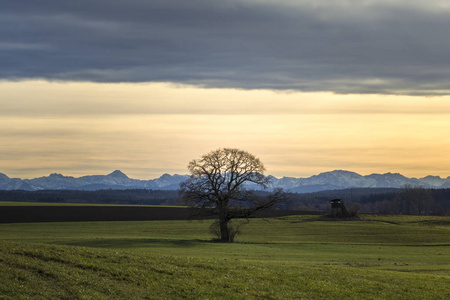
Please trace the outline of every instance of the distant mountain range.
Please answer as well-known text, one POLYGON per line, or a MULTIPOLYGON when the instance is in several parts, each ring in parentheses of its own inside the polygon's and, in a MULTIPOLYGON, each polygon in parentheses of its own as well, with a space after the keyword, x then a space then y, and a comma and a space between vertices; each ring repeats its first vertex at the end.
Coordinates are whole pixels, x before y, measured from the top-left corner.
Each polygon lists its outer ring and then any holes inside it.
MULTIPOLYGON (((174 190, 178 189, 180 183, 187 179, 189 175, 173 175, 165 174, 158 178, 150 180, 144 180, 132 179, 120 171, 117 170, 107 175, 91 175, 78 178, 54 173, 48 176, 31 179, 10 178, 4 174, 0 173, 0 190, 26 190, 30 191, 43 190, 90 190, 113 189, 141 189, 164 190, 174 190)), ((420 186, 426 188, 450 188, 450 176, 444 179, 438 176, 427 176, 423 178, 409 178, 397 173, 375 174, 363 176, 354 172, 339 170, 321 173, 307 178, 299 178, 289 177, 277 178, 270 176, 272 183, 272 188, 280 187, 287 191, 299 193, 305 193, 329 190, 335 190, 351 188, 401 188, 407 185, 412 186, 420 186)))
POLYGON ((186 175, 173 175, 165 174, 156 179, 150 180, 142 180, 132 179, 120 171, 117 170, 107 175, 90 175, 77 178, 54 173, 48 176, 31 179, 10 178, 0 172, 0 190, 15 190, 17 189, 33 191, 38 190, 90 190, 113 189, 142 189, 165 190, 174 190, 178 189, 180 183, 189 177, 186 175))

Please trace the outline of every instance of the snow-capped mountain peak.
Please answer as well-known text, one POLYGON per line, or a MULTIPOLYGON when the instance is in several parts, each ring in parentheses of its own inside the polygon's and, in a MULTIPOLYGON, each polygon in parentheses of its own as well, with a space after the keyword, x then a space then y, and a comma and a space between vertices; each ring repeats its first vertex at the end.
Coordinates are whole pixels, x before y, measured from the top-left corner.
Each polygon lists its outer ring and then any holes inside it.
MULTIPOLYGON (((438 176, 427 176, 421 179, 409 178, 397 173, 374 174, 363 176, 357 173, 343 170, 333 170, 335 171, 325 172, 305 178, 300 178, 288 177, 278 178, 268 175, 271 181, 271 188, 282 188, 287 191, 300 193, 351 188, 380 188, 384 187, 395 188, 402 188, 406 186, 421 186, 427 188, 450 188, 450 176, 445 179, 438 176)), ((46 177, 42 177, 31 179, 10 178, 4 174, 0 173, 0 190, 13 190, 17 189, 30 190, 55 189, 90 190, 109 189, 143 189, 166 190, 175 190, 179 188, 179 184, 190 177, 187 175, 176 175, 164 174, 158 178, 150 180, 140 180, 130 178, 119 170, 117 170, 107 175, 89 175, 77 178, 56 173, 53 173, 46 177)))
MULTIPOLYGON (((439 176, 432 176, 430 175, 420 179, 420 181, 424 182, 430 185, 430 186, 434 186, 437 187, 441 186, 445 183, 446 179, 444 179, 439 176)), ((448 181, 448 178, 447 179, 448 181)))
POLYGON ((116 170, 106 176, 117 179, 124 180, 131 179, 128 176, 121 171, 120 170, 116 170))
POLYGON ((2 173, 0 173, 0 180, 6 180, 10 179, 8 176, 2 173))

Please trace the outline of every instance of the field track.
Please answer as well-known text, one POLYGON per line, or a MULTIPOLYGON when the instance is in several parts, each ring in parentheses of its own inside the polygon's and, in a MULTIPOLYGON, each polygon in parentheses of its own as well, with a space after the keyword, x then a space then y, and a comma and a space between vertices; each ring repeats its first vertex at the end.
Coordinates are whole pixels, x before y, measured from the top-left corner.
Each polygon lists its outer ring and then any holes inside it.
MULTIPOLYGON (((33 206, 0 206, 0 223, 18 223, 41 222, 66 222, 89 221, 128 221, 151 220, 183 220, 196 219, 191 216, 191 209, 181 207, 133 206, 38 206, 33 206)), ((276 211, 269 211, 258 215, 258 217, 276 217, 280 216, 306 214, 305 212, 295 211, 278 210, 276 211)))

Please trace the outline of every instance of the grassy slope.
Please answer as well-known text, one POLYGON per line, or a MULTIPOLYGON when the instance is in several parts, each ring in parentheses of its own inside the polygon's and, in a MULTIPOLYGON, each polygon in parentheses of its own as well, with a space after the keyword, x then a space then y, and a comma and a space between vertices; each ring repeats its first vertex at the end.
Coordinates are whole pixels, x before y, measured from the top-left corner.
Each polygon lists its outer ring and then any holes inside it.
POLYGON ((254 220, 245 227, 237 244, 210 243, 206 233, 210 222, 178 221, 56 223, 28 224, 0 224, 0 265, 0 292, 6 299, 33 298, 85 298, 90 299, 113 298, 121 299, 150 298, 301 298, 343 298, 448 299, 450 295, 450 218, 441 217, 367 216, 366 220, 334 222, 318 220, 319 217, 297 216, 282 219, 254 220))

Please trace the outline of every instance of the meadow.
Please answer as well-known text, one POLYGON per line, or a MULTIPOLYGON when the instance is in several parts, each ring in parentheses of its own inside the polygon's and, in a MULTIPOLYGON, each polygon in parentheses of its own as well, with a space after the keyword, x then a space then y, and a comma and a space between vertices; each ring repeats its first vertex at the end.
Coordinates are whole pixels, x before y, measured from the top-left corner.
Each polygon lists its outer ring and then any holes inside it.
POLYGON ((252 220, 244 226, 235 244, 215 243, 208 231, 211 221, 143 221, 97 222, 33 223, 0 224, 0 299, 251 299, 450 299, 450 217, 362 215, 359 221, 331 221, 318 216, 307 215, 252 220))

